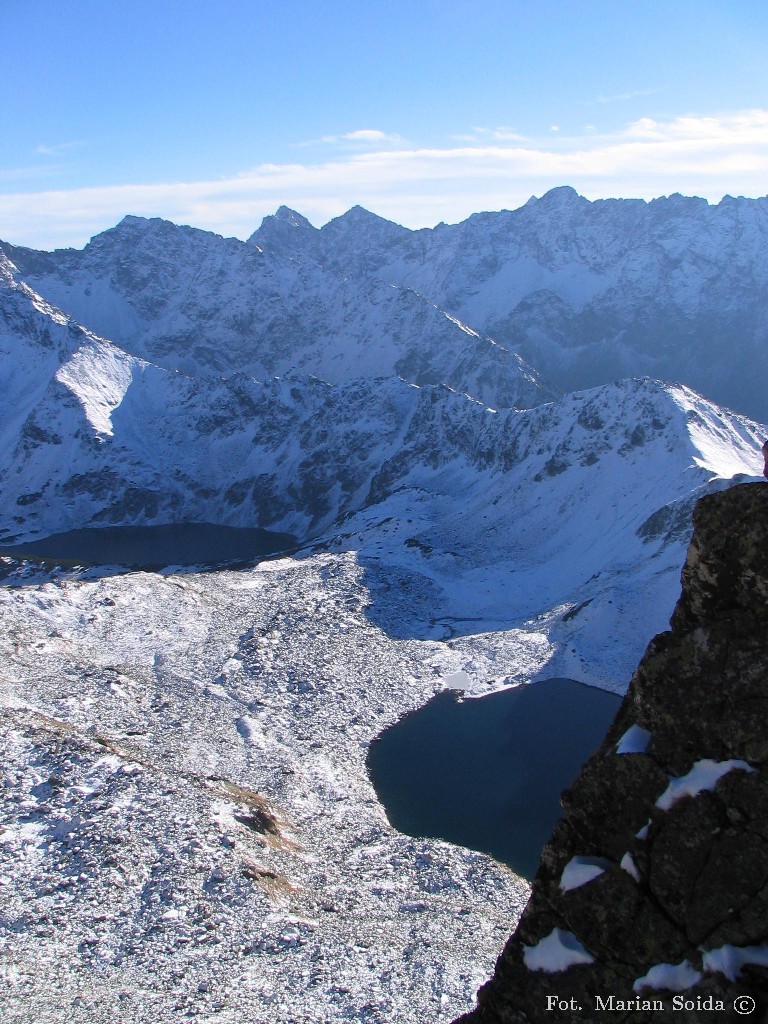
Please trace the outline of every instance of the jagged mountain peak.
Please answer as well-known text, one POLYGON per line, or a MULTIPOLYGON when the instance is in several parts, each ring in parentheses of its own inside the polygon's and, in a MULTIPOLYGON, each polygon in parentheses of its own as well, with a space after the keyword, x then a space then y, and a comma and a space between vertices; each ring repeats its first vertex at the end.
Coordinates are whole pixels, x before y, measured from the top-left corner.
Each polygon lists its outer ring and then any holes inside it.
POLYGON ((346 235, 356 236, 360 232, 374 232, 377 238, 392 241, 413 233, 408 229, 376 214, 359 205, 355 205, 343 214, 331 219, 320 229, 314 227, 306 217, 286 206, 279 207, 275 214, 264 218, 261 225, 248 239, 249 243, 256 244, 267 249, 276 247, 292 256, 303 256, 322 261, 322 255, 325 248, 324 238, 332 238, 337 245, 346 235), (302 229, 298 231, 289 230, 293 228, 302 229))
POLYGON ((577 203, 582 204, 590 204, 589 200, 582 196, 572 186, 566 185, 554 187, 538 198, 533 195, 528 201, 527 206, 543 206, 547 208, 560 207, 577 203))
POLYGON ((748 198, 742 195, 738 196, 733 196, 726 193, 717 205, 718 207, 729 208, 738 207, 747 208, 753 204, 760 208, 768 207, 768 195, 755 198, 748 198))
POLYGON ((308 219, 296 211, 282 204, 274 215, 275 219, 286 222, 296 227, 313 228, 313 226, 308 219))
POLYGON ((285 205, 281 205, 274 214, 265 216, 260 226, 250 237, 248 241, 258 240, 259 236, 269 229, 279 227, 282 231, 286 228, 293 228, 305 230, 312 234, 318 230, 308 219, 298 212, 285 205))
POLYGON ((224 239, 220 234, 188 225, 181 225, 161 217, 146 217, 134 215, 125 215, 117 225, 93 236, 84 249, 106 245, 134 244, 139 241, 145 244, 151 241, 169 242, 184 239, 193 239, 201 242, 211 239, 224 239))
POLYGON ((307 255, 311 253, 313 244, 313 236, 317 235, 318 231, 305 216, 282 204, 274 214, 265 216, 261 224, 246 241, 249 246, 257 246, 263 250, 273 250, 292 257, 299 255, 307 255))
POLYGON ((706 208, 710 208, 711 204, 706 199, 696 196, 686 196, 678 192, 675 192, 668 195, 654 198, 647 204, 650 206, 658 206, 670 208, 686 208, 690 210, 697 209, 702 210, 706 208))
MULTIPOLYGON (((396 227, 402 227, 390 220, 372 212, 360 205, 356 204, 343 214, 329 221, 326 227, 330 224, 348 223, 357 224, 368 224, 375 223, 392 225, 396 227)), ((404 232, 409 230, 403 228, 404 232)))
POLYGON ((394 244, 404 238, 411 236, 414 232, 394 222, 369 211, 360 205, 356 205, 343 214, 329 221, 321 230, 321 234, 326 238, 341 240, 348 234, 354 235, 361 232, 371 235, 380 243, 387 244, 394 244))

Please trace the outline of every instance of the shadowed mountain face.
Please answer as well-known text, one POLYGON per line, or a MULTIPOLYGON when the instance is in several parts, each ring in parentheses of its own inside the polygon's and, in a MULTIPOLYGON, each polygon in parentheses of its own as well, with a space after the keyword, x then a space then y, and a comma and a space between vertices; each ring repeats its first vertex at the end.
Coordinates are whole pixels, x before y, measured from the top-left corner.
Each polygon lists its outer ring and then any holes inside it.
POLYGON ((768 376, 768 339, 765 312, 768 305, 768 199, 725 198, 717 205, 678 195, 652 201, 620 200, 587 201, 570 188, 558 188, 514 211, 475 214, 462 223, 415 231, 399 227, 357 207, 318 230, 284 208, 263 223, 250 241, 297 258, 318 262, 335 271, 410 287, 478 330, 519 353, 565 392, 606 383, 619 377, 647 375, 684 383, 720 403, 761 419, 768 419, 768 404, 761 384, 768 376))
POLYGON ((543 854, 529 904, 499 960, 493 979, 480 991, 478 1009, 461 1019, 464 1024, 520 1024, 527 1021, 688 1021, 734 1020, 735 999, 749 997, 755 1010, 742 1019, 763 1019, 768 1002, 768 915, 765 908, 768 879, 768 811, 766 718, 768 714, 768 484, 741 485, 701 500, 694 513, 695 530, 682 577, 683 591, 671 621, 671 630, 652 640, 604 743, 563 798, 564 814, 543 854), (674 1009, 675 996, 689 1007, 674 1009))

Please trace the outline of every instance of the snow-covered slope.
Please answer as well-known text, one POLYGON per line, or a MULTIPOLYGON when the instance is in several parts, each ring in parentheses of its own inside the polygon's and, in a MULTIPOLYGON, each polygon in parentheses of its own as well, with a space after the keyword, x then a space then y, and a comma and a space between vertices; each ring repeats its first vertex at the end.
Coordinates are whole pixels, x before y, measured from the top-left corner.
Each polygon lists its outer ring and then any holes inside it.
MULTIPOLYGON (((334 385, 296 374, 262 383, 241 375, 227 379, 193 378, 147 363, 72 325, 61 324, 30 293, 10 289, 14 302, 26 301, 29 324, 19 315, 4 341, 14 356, 19 392, 28 396, 25 405, 5 404, 0 412, 0 430, 7 443, 0 457, 0 537, 7 542, 83 526, 191 521, 270 528, 334 550, 355 550, 374 574, 382 562, 420 581, 394 630, 435 637, 486 630, 522 627, 542 635, 582 636, 568 659, 561 641, 557 671, 622 687, 639 650, 672 607, 690 503, 707 487, 740 474, 759 475, 762 427, 726 412, 688 390, 645 379, 619 382, 526 411, 493 410, 444 387, 418 387, 396 378, 360 380, 334 385), (53 358, 39 340, 42 317, 76 341, 53 358), (42 347, 48 361, 45 388, 40 383, 42 347)), ((494 676, 536 674, 527 658, 517 668, 504 657, 494 676)), ((553 668, 554 647, 541 662, 553 668)), ((388 615, 375 601, 370 614, 388 615)))
POLYGON ((758 448, 765 428, 723 411, 689 390, 646 379, 626 381, 584 392, 520 414, 474 413, 460 434, 450 431, 457 417, 437 404, 421 406, 402 442, 402 450, 372 483, 374 495, 379 480, 391 490, 386 500, 347 519, 337 545, 361 551, 374 562, 402 566, 405 580, 417 573, 423 585, 404 602, 426 635, 452 637, 451 645, 477 660, 467 670, 476 682, 492 685, 535 677, 568 676, 622 691, 647 638, 664 628, 678 591, 680 566, 690 533, 690 512, 695 499, 707 490, 727 486, 735 475, 757 476, 762 466, 758 448))
POLYGON ((167 1024, 190 1017, 230 1024, 322 1024, 448 1021, 470 1007, 475 989, 491 969, 511 913, 520 912, 528 884, 480 853, 400 835, 389 825, 365 770, 366 747, 379 731, 428 699, 461 659, 434 643, 392 640, 366 618, 364 573, 352 556, 319 555, 232 571, 173 574, 11 574, 0 587, 0 748, 4 752, 0 769, 0 1004, 4 1024, 167 1024))
POLYGON ((555 395, 518 356, 462 324, 410 290, 389 285, 374 278, 348 278, 307 261, 299 262, 232 239, 161 220, 126 217, 118 226, 95 237, 83 250, 61 250, 48 254, 0 244, 24 281, 84 326, 138 357, 190 375, 243 373, 261 378, 294 370, 311 373, 336 384, 353 378, 398 375, 416 383, 442 383, 497 407, 528 407, 555 395))
POLYGON ((722 404, 765 420, 768 416, 768 403, 762 383, 768 375, 768 197, 755 200, 727 197, 713 207, 703 200, 675 195, 647 203, 641 200, 602 200, 592 203, 563 186, 516 210, 476 214, 461 223, 412 232, 357 207, 318 230, 284 207, 252 235, 253 243, 320 263, 336 271, 411 287, 454 315, 516 350, 565 391, 598 385, 620 377, 650 375, 687 384, 722 404))

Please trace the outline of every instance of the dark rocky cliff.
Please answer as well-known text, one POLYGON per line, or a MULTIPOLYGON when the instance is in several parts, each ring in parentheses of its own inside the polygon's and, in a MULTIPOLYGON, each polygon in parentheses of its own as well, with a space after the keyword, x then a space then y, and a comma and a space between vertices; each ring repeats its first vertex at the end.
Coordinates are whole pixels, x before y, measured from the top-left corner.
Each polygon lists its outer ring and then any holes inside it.
POLYGON ((478 992, 478 1007, 459 1024, 521 1024, 525 1022, 690 1022, 768 1020, 768 484, 744 484, 702 499, 694 512, 695 531, 682 576, 682 594, 671 620, 671 630, 655 637, 636 671, 623 704, 600 750, 586 763, 573 787, 563 795, 564 814, 545 848, 527 908, 498 961, 493 978, 478 992))

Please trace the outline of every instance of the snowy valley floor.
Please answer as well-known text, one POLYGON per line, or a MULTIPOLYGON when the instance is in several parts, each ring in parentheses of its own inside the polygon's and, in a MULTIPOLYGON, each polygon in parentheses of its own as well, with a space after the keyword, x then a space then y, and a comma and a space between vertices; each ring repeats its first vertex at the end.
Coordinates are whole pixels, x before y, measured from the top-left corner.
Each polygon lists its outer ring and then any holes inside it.
POLYGON ((7 575, 0 585, 0 682, 3 749, 0 838, 0 1014, 8 1024, 199 1021, 298 1024, 355 1021, 419 1024, 450 1020, 471 1006, 528 896, 528 884, 482 854, 398 834, 390 827, 366 775, 365 758, 370 739, 409 710, 426 702, 452 672, 468 667, 468 659, 508 671, 532 655, 523 636, 498 660, 498 633, 456 643, 393 639, 365 616, 369 595, 354 554, 318 556, 265 562, 251 568, 208 572, 7 575))

